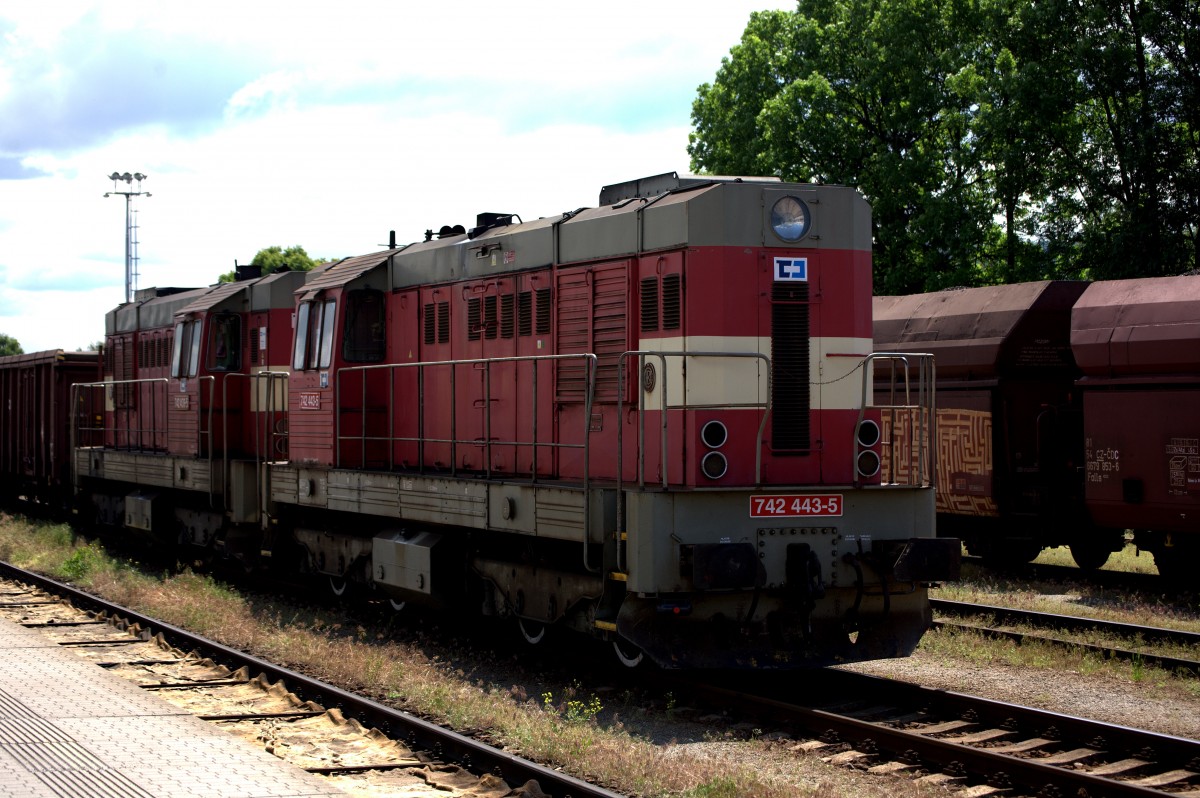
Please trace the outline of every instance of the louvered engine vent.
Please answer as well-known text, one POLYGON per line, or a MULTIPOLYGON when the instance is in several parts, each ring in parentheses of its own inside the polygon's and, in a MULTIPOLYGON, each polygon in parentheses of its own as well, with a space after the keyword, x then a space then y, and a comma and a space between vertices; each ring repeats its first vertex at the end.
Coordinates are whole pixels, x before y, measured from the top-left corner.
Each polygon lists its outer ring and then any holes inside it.
POLYGON ((772 449, 777 453, 806 454, 810 446, 809 317, 809 296, 807 283, 775 283, 772 294, 772 449))

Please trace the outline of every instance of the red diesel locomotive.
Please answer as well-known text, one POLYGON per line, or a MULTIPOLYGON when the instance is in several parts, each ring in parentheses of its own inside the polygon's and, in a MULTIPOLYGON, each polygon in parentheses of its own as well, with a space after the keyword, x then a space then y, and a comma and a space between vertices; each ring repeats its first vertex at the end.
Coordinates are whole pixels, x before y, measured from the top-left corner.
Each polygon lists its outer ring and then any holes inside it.
POLYGON ((481 214, 472 230, 447 227, 424 241, 330 264, 306 274, 276 274, 194 291, 150 290, 109 314, 104 379, 75 388, 85 423, 74 427, 76 488, 101 520, 246 561, 295 562, 339 593, 351 587, 381 594, 393 603, 461 604, 511 621, 528 641, 538 642, 549 627, 567 627, 609 640, 626 665, 647 657, 666 667, 783 667, 908 654, 929 623, 926 583, 955 576, 959 543, 934 537, 932 366, 928 355, 872 355, 870 211, 855 190, 751 178, 690 178, 671 174, 604 187, 598 207, 526 222, 510 214, 481 214), (886 404, 872 399, 876 371, 895 380, 886 404), (879 468, 884 447, 891 447, 886 482, 879 468))

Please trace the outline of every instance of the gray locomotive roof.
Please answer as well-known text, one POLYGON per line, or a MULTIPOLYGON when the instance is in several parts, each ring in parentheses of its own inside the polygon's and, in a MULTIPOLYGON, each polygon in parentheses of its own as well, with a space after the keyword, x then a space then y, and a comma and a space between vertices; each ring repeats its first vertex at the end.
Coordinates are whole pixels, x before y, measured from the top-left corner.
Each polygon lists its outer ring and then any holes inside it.
POLYGON ((769 179, 716 181, 708 178, 669 192, 635 198, 528 222, 493 228, 476 237, 458 236, 414 244, 391 254, 390 288, 451 281, 548 266, 625 257, 680 247, 780 245, 769 231, 770 208, 777 199, 788 194, 806 200, 814 217, 808 238, 796 246, 814 248, 870 250, 869 205, 853 188, 780 183, 769 179))
POLYGON ((453 235, 347 259, 310 272, 299 292, 302 299, 310 299, 326 288, 351 286, 391 289, 450 282, 549 266, 627 257, 681 247, 784 245, 770 233, 770 210, 776 200, 788 194, 806 201, 813 217, 808 237, 792 247, 870 251, 870 207, 856 190, 845 187, 782 183, 773 178, 682 178, 672 173, 604 188, 602 200, 623 197, 614 202, 526 222, 496 226, 476 234, 453 235), (643 192, 635 197, 624 196, 629 192, 643 192))
POLYGON ((121 333, 167 326, 171 324, 175 312, 204 294, 211 289, 206 288, 182 289, 177 288, 157 289, 152 288, 139 291, 137 301, 124 304, 106 314, 106 334, 121 333))
POLYGON ((676 171, 604 186, 601 190, 599 202, 601 206, 615 204, 627 199, 638 197, 651 197, 681 188, 693 187, 713 182, 734 182, 781 183, 779 177, 744 176, 707 176, 679 175, 676 171))
POLYGON ((333 264, 315 269, 309 273, 303 285, 296 290, 302 293, 301 299, 309 299, 326 288, 345 286, 360 277, 385 264, 397 250, 384 250, 386 251, 343 259, 333 264))
POLYGON ((212 287, 206 292, 175 311, 176 315, 199 313, 220 308, 225 310, 238 311, 246 310, 248 305, 249 281, 220 283, 212 287))
POLYGON ((308 276, 306 272, 289 270, 270 274, 254 282, 251 288, 251 311, 261 311, 278 308, 292 308, 294 304, 294 294, 305 282, 308 276))

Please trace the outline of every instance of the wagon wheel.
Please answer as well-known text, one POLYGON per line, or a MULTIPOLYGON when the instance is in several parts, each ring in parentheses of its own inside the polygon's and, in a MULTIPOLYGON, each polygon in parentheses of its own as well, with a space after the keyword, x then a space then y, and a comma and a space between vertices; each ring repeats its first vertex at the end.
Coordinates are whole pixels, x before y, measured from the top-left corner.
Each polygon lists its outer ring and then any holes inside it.
POLYGON ((639 649, 626 641, 619 639, 613 640, 613 648, 619 662, 627 668, 636 668, 641 665, 644 659, 644 653, 639 649))
POLYGON ((1070 549, 1073 559, 1079 568, 1086 571, 1095 571, 1102 567, 1107 561, 1111 553, 1106 545, 1103 545, 1096 541, 1083 541, 1070 544, 1070 549))
POLYGON ((331 575, 328 579, 329 588, 333 595, 340 598, 344 596, 349 587, 349 581, 345 576, 337 577, 331 575))
POLYGON ((536 645, 542 642, 546 633, 546 625, 540 622, 518 617, 517 621, 520 633, 525 641, 531 645, 536 645))
POLYGON ((398 601, 389 597, 388 602, 393 611, 398 613, 403 611, 405 609, 407 602, 402 600, 398 601))
POLYGON ((1038 540, 1010 539, 990 541, 982 553, 982 557, 989 566, 1001 569, 1013 569, 1032 562, 1040 554, 1042 547, 1038 540))

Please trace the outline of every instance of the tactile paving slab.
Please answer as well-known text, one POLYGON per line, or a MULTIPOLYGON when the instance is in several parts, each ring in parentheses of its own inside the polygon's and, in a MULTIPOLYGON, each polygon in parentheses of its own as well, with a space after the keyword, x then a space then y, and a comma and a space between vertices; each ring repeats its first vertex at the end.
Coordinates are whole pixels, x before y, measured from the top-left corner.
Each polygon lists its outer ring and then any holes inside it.
POLYGON ((191 715, 127 681, 85 661, 36 632, 0 618, 0 798, 287 798, 301 798, 344 794, 323 781, 191 715))

